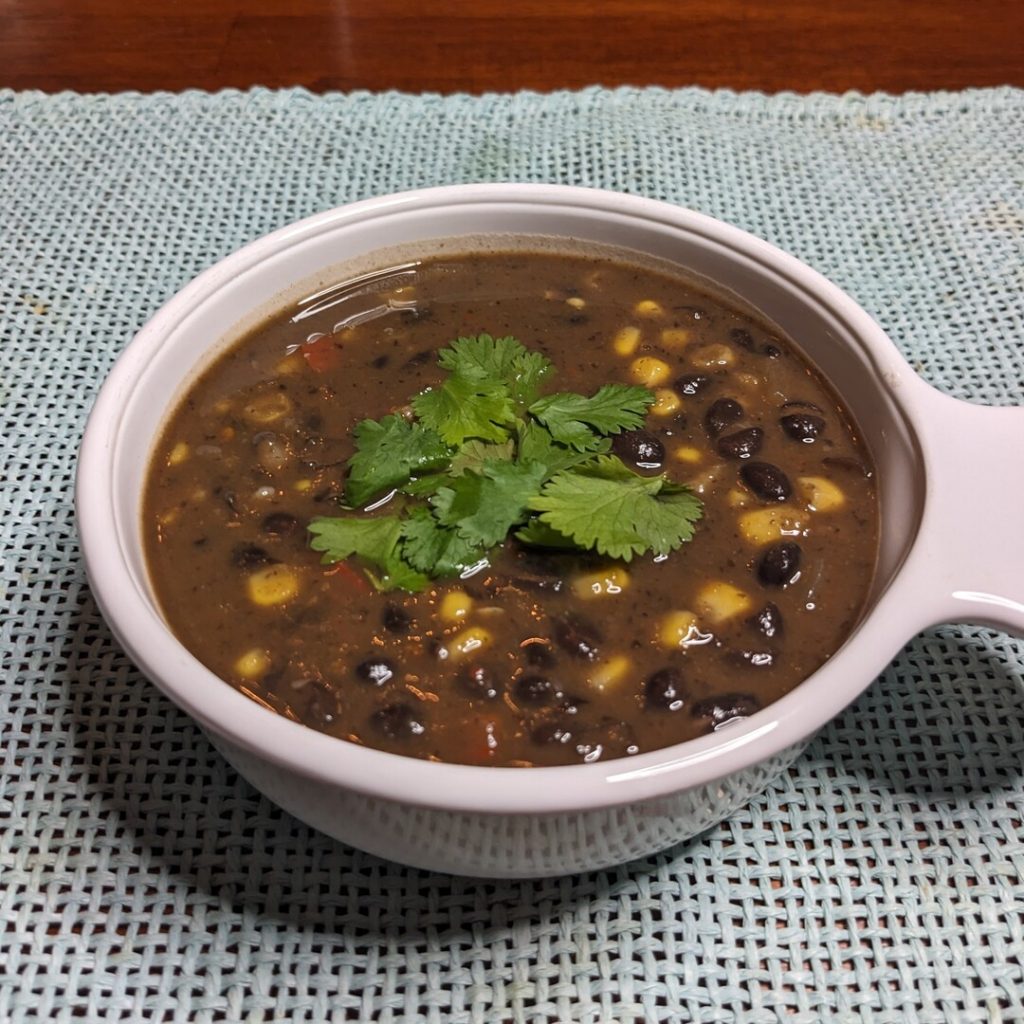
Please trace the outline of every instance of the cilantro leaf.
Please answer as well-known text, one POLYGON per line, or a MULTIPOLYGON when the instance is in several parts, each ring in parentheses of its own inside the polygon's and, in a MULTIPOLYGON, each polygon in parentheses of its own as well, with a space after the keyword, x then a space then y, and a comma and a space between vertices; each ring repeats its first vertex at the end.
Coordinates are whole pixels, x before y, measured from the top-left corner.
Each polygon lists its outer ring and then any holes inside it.
POLYGON ((539 518, 535 517, 529 520, 526 525, 517 531, 515 537, 527 545, 568 550, 574 550, 579 546, 570 538, 554 529, 539 518))
POLYGON ((595 431, 600 434, 615 434, 626 429, 634 429, 642 426, 647 409, 654 401, 654 393, 643 387, 613 384, 603 386, 590 398, 574 393, 559 393, 543 397, 531 404, 528 411, 545 425, 558 442, 586 451, 591 444, 595 431))
POLYGON ((429 473, 411 478, 398 489, 404 494, 417 497, 428 496, 433 493, 447 482, 450 475, 447 471, 429 473))
POLYGON ((552 364, 541 353, 528 351, 519 341, 512 337, 494 338, 486 333, 471 337, 460 337, 439 353, 439 365, 454 374, 476 380, 488 380, 504 384, 515 401, 525 405, 536 399, 540 386, 553 369, 552 364))
POLYGON ((518 461, 532 461, 544 464, 546 471, 544 476, 549 477, 562 470, 578 465, 591 459, 595 454, 608 452, 612 446, 609 439, 594 436, 590 447, 582 452, 555 441, 548 430, 533 420, 527 420, 522 422, 518 430, 518 461))
POLYGON ((489 459, 502 460, 512 460, 514 449, 514 441, 510 438, 502 443, 490 443, 477 440, 469 440, 462 445, 451 460, 448 471, 451 476, 458 476, 469 470, 479 471, 485 461, 489 459))
POLYGON ((441 488, 432 499, 438 520, 444 525, 454 527, 462 537, 472 544, 489 547, 503 541, 511 528, 527 517, 529 501, 538 495, 545 473, 544 467, 538 463, 489 460, 482 465, 480 473, 469 471, 453 480, 450 487, 441 488))
POLYGON ((539 513, 541 522, 575 541, 580 547, 591 548, 604 555, 629 561, 633 556, 651 551, 665 555, 693 537, 693 524, 700 518, 702 510, 700 500, 685 488, 672 486, 666 489, 664 476, 642 477, 634 474, 615 457, 599 456, 590 463, 557 474, 528 505, 539 513))
POLYGON ((422 392, 412 400, 413 409, 423 424, 435 431, 450 445, 460 445, 468 438, 473 437, 496 442, 504 441, 509 435, 504 425, 512 423, 516 420, 514 405, 504 384, 487 379, 477 379, 457 374, 451 376, 439 387, 422 392))
POLYGON ((402 520, 395 515, 373 518, 317 517, 312 520, 308 528, 313 537, 310 543, 312 549, 323 553, 321 561, 325 564, 332 564, 354 555, 371 563, 381 571, 381 577, 368 571, 367 575, 379 590, 400 589, 418 591, 424 589, 429 582, 429 578, 416 570, 403 559, 399 551, 399 542, 402 530, 402 520))
POLYGON ((349 460, 349 473, 345 489, 346 501, 353 506, 362 506, 373 496, 400 485, 416 472, 438 468, 449 459, 450 450, 435 431, 397 415, 388 415, 377 421, 365 419, 355 427, 354 436, 357 453, 349 460))
POLYGON ((480 561, 485 554, 481 548, 470 543, 453 528, 443 526, 427 508, 421 506, 412 510, 402 529, 403 551, 406 560, 415 568, 436 577, 458 576, 463 569, 480 561))

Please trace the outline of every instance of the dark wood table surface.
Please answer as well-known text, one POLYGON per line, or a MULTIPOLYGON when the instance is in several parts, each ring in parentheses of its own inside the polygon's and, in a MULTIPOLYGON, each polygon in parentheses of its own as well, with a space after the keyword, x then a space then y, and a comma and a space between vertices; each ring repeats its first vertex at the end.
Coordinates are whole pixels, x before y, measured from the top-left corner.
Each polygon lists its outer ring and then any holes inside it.
POLYGON ((0 0, 0 88, 97 91, 304 85, 313 90, 495 91, 574 88, 590 84, 689 85, 767 90, 906 91, 1024 83, 1024 4, 1008 0, 631 0, 445 0, 430 4, 394 0, 15 0, 0 0))

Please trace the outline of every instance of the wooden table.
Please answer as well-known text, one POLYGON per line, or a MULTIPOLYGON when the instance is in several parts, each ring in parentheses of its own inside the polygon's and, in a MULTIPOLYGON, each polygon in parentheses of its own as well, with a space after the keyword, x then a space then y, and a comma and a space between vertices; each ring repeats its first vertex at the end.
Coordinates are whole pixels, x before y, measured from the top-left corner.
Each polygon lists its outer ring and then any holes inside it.
POLYGON ((444 0, 432 4, 400 0, 205 0, 0 0, 0 85, 22 89, 102 91, 304 85, 314 90, 505 91, 521 88, 547 90, 596 84, 693 85, 768 90, 927 90, 1024 83, 1024 5, 1005 0, 655 0, 444 0))

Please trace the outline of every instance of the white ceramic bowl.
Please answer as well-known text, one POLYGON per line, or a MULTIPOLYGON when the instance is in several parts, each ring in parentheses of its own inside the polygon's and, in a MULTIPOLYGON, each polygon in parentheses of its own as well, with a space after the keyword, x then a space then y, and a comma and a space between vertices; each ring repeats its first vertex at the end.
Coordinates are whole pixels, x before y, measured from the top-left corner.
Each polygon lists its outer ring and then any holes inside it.
POLYGON ((1024 536, 1019 516, 1024 483, 1007 473, 1007 453, 1024 439, 1024 410, 978 408, 943 396, 918 378, 875 322, 843 292, 801 262, 743 231, 672 205, 624 195, 570 187, 495 184, 439 188, 372 199, 320 214, 254 242, 197 277, 147 323, 118 360, 94 405, 80 453, 76 499, 86 566, 95 596, 112 630, 144 673, 200 723, 225 757, 251 782, 288 811, 322 831, 373 853, 426 868, 483 876, 539 876, 598 868, 645 855, 694 835, 733 812, 788 765, 815 731, 859 695, 911 635, 939 621, 973 621, 1024 632, 1024 536), (840 390, 864 432, 878 467, 883 539, 868 613, 840 651, 795 691, 729 730, 627 759, 586 765, 525 770, 430 763, 352 745, 276 716, 214 677, 176 640, 161 616, 148 580, 141 545, 140 500, 149 453, 162 422, 198 363, 208 361, 211 341, 231 338, 272 297, 340 262, 393 245, 478 234, 549 235, 619 245, 677 262, 740 294, 793 336, 840 390))

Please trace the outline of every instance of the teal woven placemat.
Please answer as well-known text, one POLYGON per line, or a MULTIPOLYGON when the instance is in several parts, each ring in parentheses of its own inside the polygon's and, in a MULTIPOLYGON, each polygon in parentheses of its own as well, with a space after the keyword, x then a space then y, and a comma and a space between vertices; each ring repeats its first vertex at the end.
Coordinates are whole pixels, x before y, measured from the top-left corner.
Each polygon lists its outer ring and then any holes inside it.
MULTIPOLYGON (((82 575, 70 498, 75 452, 87 410, 108 366, 152 310, 195 273, 246 241, 296 218, 348 200, 419 185, 500 179, 569 182, 632 191, 691 206, 749 229, 802 257, 845 287, 881 321, 927 379, 960 397, 993 404, 1024 403, 1024 91, 998 90, 906 98, 794 97, 597 89, 574 94, 444 98, 362 94, 315 97, 301 91, 101 97, 0 94, 0 402, 2 467, 0 877, 0 1020, 526 1022, 959 1022, 1024 1020, 1024 647, 1001 633, 951 625, 914 638, 859 702, 825 730, 789 773, 745 811, 686 846, 612 872, 537 882, 479 883, 408 870, 335 844, 290 819, 237 778, 195 727, 134 670, 99 617, 82 575)), ((1021 472, 1022 439, 1007 445, 1007 474, 1021 472)))

